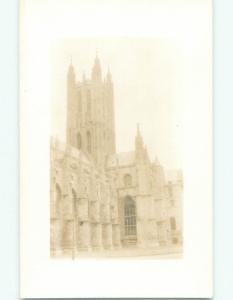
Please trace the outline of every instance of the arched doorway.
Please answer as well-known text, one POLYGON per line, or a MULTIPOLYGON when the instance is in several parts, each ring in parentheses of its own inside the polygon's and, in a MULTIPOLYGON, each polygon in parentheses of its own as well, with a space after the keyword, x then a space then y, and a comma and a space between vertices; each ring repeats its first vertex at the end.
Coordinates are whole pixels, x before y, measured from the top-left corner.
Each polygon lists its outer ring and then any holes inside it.
POLYGON ((170 226, 171 230, 176 230, 176 221, 174 217, 171 217, 170 220, 170 226))
POLYGON ((126 196, 124 200, 124 229, 125 237, 136 237, 137 233, 136 214, 136 205, 135 201, 132 197, 128 196, 126 196))

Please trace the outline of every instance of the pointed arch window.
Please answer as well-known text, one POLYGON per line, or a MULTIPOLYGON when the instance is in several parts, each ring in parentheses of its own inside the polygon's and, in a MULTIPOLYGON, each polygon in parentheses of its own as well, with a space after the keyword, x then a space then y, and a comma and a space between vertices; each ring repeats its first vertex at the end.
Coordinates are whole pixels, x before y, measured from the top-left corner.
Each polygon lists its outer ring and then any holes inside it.
POLYGON ((171 230, 176 230, 176 221, 174 217, 171 217, 170 220, 170 224, 171 230))
POLYGON ((77 148, 80 149, 82 148, 82 138, 80 133, 78 133, 77 138, 77 148))
POLYGON ((124 183, 125 187, 130 187, 132 184, 132 176, 129 174, 125 174, 124 179, 124 183))
POLYGON ((91 95, 90 90, 87 90, 87 112, 90 113, 91 113, 91 95))
POLYGON ((128 195, 125 199, 124 204, 124 219, 125 235, 128 236, 135 236, 136 234, 136 204, 134 200, 129 196, 128 195))
POLYGON ((87 131, 87 150, 90 154, 91 153, 92 147, 91 135, 90 131, 87 131))
POLYGON ((78 111, 81 112, 82 112, 82 96, 80 91, 78 94, 78 111))

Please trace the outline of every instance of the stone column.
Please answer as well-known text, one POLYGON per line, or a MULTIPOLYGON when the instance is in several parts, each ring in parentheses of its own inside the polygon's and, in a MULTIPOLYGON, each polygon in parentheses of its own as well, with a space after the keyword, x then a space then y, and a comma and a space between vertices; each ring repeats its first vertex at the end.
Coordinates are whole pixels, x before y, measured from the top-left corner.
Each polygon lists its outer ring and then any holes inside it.
POLYGON ((55 218, 50 220, 50 244, 51 256, 56 256, 60 254, 61 250, 61 229, 60 220, 55 218))
POLYGON ((79 233, 80 237, 79 242, 79 250, 89 250, 91 249, 90 240, 90 225, 88 221, 81 221, 79 224, 79 233))
POLYGON ((91 245, 90 236, 90 224, 88 218, 88 200, 85 198, 81 198, 78 202, 78 209, 77 207, 78 215, 78 231, 79 235, 78 242, 78 246, 79 250, 89 250, 91 245))
POLYGON ((141 220, 138 216, 137 219, 137 247, 143 248, 144 246, 145 248, 145 237, 144 228, 144 224, 143 220, 141 220))
POLYGON ((70 256, 73 248, 73 220, 67 219, 63 219, 62 224, 62 242, 63 254, 66 256, 70 256))

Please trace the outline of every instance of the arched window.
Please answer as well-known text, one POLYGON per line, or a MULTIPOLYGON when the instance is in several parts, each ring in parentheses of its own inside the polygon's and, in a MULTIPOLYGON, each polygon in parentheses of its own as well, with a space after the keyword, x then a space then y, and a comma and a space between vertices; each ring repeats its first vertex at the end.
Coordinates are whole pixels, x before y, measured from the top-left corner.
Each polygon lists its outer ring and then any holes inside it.
POLYGON ((56 183, 56 188, 55 203, 55 212, 57 216, 60 216, 60 211, 62 196, 62 194, 60 186, 57 184, 56 183))
POLYGON ((81 135, 82 134, 78 133, 77 138, 77 148, 80 149, 82 148, 82 140, 81 135))
POLYGON ((87 150, 90 154, 91 152, 91 147, 92 149, 91 140, 91 135, 89 131, 87 133, 87 150))
POLYGON ((131 197, 127 196, 125 199, 124 204, 124 217, 125 235, 128 236, 135 236, 136 234, 136 206, 135 202, 131 197))
POLYGON ((72 191, 72 195, 73 199, 77 199, 77 195, 75 190, 73 188, 72 191))
POLYGON ((81 112, 82 110, 82 96, 80 91, 78 94, 78 111, 81 112))
POLYGON ((126 174, 124 177, 124 183, 125 187, 128 187, 132 185, 132 176, 130 174, 126 174))
POLYGON ((176 221, 174 217, 171 217, 170 220, 170 226, 172 230, 176 230, 176 221))
POLYGON ((90 113, 91 111, 91 95, 90 90, 87 90, 87 112, 90 113))

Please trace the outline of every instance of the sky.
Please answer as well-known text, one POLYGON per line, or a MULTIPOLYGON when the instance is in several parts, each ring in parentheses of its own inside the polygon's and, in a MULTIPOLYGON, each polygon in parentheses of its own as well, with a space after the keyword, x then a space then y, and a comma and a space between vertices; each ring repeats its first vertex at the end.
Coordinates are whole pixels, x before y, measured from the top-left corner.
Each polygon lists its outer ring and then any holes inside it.
POLYGON ((51 49, 52 103, 52 134, 65 142, 66 118, 66 81, 67 71, 71 58, 75 70, 77 81, 81 81, 84 71, 87 78, 90 78, 91 70, 97 52, 102 68, 102 74, 104 77, 109 67, 112 74, 114 89, 115 123, 117 152, 124 152, 134 150, 134 141, 138 124, 152 161, 156 156, 167 169, 182 168, 182 136, 184 89, 185 79, 185 61, 179 44, 174 39, 152 38, 79 38, 77 39, 59 39, 54 42, 51 49))

